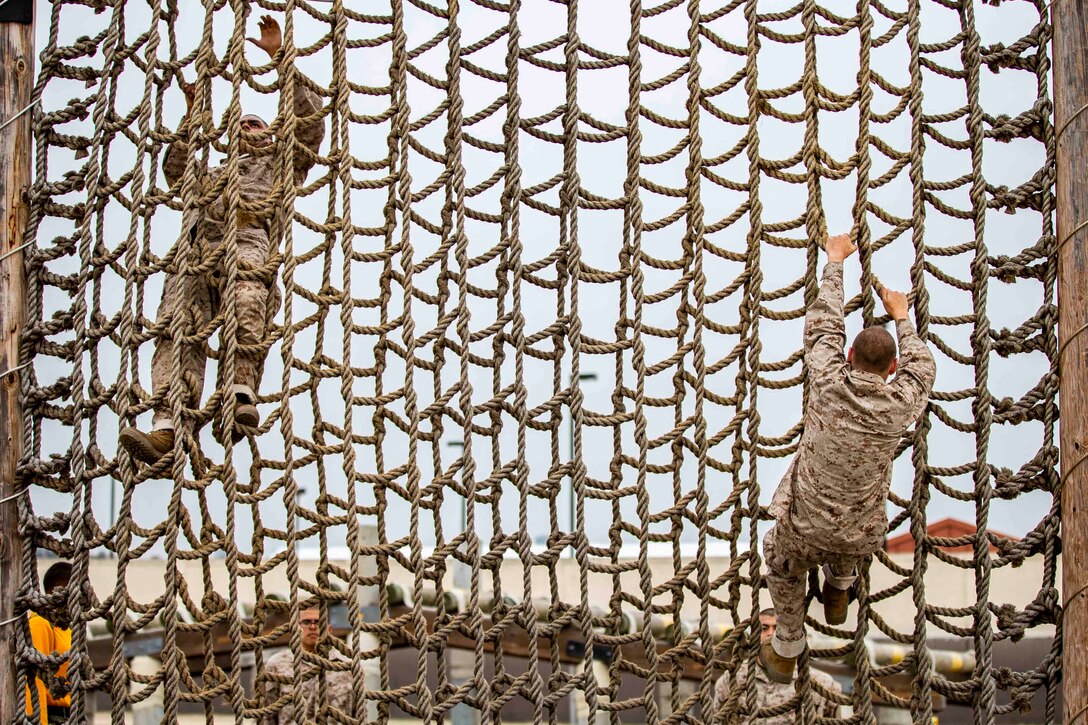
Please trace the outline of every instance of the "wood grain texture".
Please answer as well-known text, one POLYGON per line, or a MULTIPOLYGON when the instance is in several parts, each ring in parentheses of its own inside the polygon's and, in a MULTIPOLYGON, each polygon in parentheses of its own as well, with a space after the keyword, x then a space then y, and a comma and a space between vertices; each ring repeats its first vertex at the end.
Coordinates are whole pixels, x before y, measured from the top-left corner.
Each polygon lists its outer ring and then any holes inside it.
POLYGON ((1059 241, 1059 324, 1061 425, 1060 438, 1062 481, 1063 592, 1066 602, 1063 620, 1063 677, 1064 723, 1083 722, 1088 712, 1088 649, 1083 644, 1088 638, 1088 604, 1085 588, 1088 583, 1088 460, 1088 342, 1088 290, 1088 232, 1077 227, 1088 222, 1088 179, 1083 166, 1088 154, 1088 113, 1082 109, 1088 101, 1088 44, 1085 33, 1088 16, 1085 0, 1064 0, 1053 5, 1055 126, 1059 134, 1057 142, 1057 233, 1059 241))
MULTIPOLYGON (((26 294, 23 253, 15 252, 0 262, 0 376, 0 468, 0 500, 11 498, 16 492, 16 471, 22 451, 23 425, 20 401, 20 371, 8 372, 19 366, 19 341, 26 318, 26 294)), ((31 113, 25 113, 0 132, 0 213, 3 223, 0 233, 0 258, 23 245, 27 213, 26 194, 31 180, 31 113)), ((0 124, 21 113, 30 101, 34 78, 33 24, 0 23, 0 124)), ((18 524, 19 501, 5 500, 0 505, 0 622, 7 622, 14 617, 14 600, 21 578, 22 541, 18 524)), ((13 660, 17 621, 0 627, 0 722, 15 722, 17 707, 24 699, 16 687, 17 676, 13 660)))

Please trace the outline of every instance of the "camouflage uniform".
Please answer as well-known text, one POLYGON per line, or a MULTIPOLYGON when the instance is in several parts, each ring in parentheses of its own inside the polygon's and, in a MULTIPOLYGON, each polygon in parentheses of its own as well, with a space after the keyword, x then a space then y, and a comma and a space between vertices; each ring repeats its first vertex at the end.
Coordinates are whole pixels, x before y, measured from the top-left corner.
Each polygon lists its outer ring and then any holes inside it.
MULTIPOLYGON (((229 391, 253 404, 263 369, 267 329, 281 301, 274 270, 266 267, 275 250, 271 238, 278 197, 273 191, 278 154, 274 146, 238 158, 240 206, 237 216, 237 280, 235 285, 237 326, 234 381, 224 381, 222 363, 219 368, 218 387, 229 385, 229 391)), ((205 340, 211 332, 206 329, 222 311, 222 303, 228 293, 226 266, 221 255, 215 263, 200 271, 185 275, 168 274, 157 315, 157 324, 164 325, 156 342, 152 365, 152 385, 156 396, 168 389, 173 373, 173 355, 170 319, 174 313, 183 314, 185 334, 197 338, 181 347, 181 372, 186 407, 198 407, 203 388, 206 357, 205 340)), ((182 219, 182 233, 190 235, 193 244, 192 265, 202 265, 222 244, 226 234, 226 200, 222 189, 216 186, 227 167, 219 166, 211 170, 199 169, 197 177, 197 194, 212 197, 208 204, 189 208, 182 219)), ((314 116, 322 109, 320 97, 298 83, 295 89, 295 115, 299 119, 295 132, 294 171, 296 184, 302 184, 324 136, 323 120, 314 116)), ((169 147, 164 163, 165 178, 173 188, 185 174, 188 143, 180 138, 169 147)), ((173 428, 169 402, 164 398, 156 403, 153 429, 173 428)))
MULTIPOLYGON (((262 718, 261 725, 306 725, 313 723, 338 722, 331 716, 329 708, 335 708, 346 718, 352 718, 353 691, 351 671, 324 671, 326 698, 321 701, 321 673, 316 666, 307 665, 297 692, 292 692, 294 686, 290 683, 294 676, 294 657, 289 649, 275 654, 265 666, 265 673, 287 679, 287 684, 265 681, 263 707, 273 706, 280 698, 295 695, 275 713, 262 718)), ((346 663, 350 662, 338 650, 330 649, 328 658, 332 661, 346 663)))
POLYGON ((804 335, 809 391, 803 433, 798 450, 774 496, 770 510, 777 523, 764 541, 768 585, 778 617, 774 648, 781 656, 794 657, 804 649, 804 597, 807 571, 822 563, 830 586, 848 590, 855 577, 855 564, 878 549, 887 533, 886 499, 890 484, 893 458, 903 435, 925 409, 936 373, 933 356, 907 320, 897 322, 900 360, 895 378, 889 382, 875 374, 853 369, 843 354, 846 341, 841 263, 827 263, 819 296, 807 312, 804 335))
MULTIPOLYGON (((798 712, 801 706, 799 701, 795 709, 785 713, 769 717, 755 718, 745 716, 742 720, 734 711, 717 718, 718 710, 729 698, 732 679, 740 691, 736 703, 736 710, 746 706, 746 682, 749 662, 742 662, 732 677, 727 673, 720 677, 715 686, 710 705, 703 719, 708 723, 717 722, 741 725, 756 723, 763 725, 791 725, 802 720, 798 712)), ((777 683, 770 680, 762 666, 756 666, 755 679, 756 705, 760 710, 784 705, 796 696, 796 679, 790 684, 777 683)), ((839 705, 825 698, 813 687, 811 691, 817 717, 839 718, 839 705)), ((810 667, 810 678, 824 689, 842 695, 842 688, 828 673, 810 667)))

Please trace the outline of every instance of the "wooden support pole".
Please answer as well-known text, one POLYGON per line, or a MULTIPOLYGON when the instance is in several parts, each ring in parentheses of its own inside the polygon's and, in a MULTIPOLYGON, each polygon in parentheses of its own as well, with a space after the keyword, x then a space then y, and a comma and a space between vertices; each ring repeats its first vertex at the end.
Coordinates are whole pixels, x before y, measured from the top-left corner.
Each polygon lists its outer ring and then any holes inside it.
POLYGON ((1088 0, 1063 0, 1052 4, 1055 119, 1057 138, 1057 206, 1060 402, 1061 407, 1060 446, 1062 482, 1063 595, 1066 601, 1063 619, 1063 698, 1065 723, 1084 723, 1088 717, 1088 626, 1088 420, 1088 178, 1083 167, 1088 155, 1088 80, 1088 0))
POLYGON ((22 453, 23 425, 20 397, 19 341, 26 318, 26 290, 22 247, 27 217, 26 193, 31 182, 31 113, 27 110, 34 82, 33 0, 9 0, 0 11, 0 92, 0 143, 0 272, 0 433, 0 624, 0 722, 15 722, 17 705, 23 701, 23 694, 17 691, 14 652, 16 627, 14 601, 21 579, 22 540, 19 531, 15 473, 22 453), (9 20, 29 12, 29 23, 9 20))

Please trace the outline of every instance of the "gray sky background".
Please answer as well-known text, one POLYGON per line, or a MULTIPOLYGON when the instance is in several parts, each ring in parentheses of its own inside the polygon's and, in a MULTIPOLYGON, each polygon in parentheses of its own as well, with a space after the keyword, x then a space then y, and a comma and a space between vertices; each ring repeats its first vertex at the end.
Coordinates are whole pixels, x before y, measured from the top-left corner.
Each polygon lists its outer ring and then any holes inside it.
MULTIPOLYGON (((628 101, 626 66, 578 73, 578 106, 598 120, 622 126, 628 101)), ((578 169, 584 189, 612 199, 622 194, 627 150, 622 137, 609 143, 578 143, 578 169)), ((628 2, 599 0, 581 3, 577 32, 585 44, 609 53, 627 54, 628 2)), ((598 270, 617 270, 622 239, 622 212, 581 211, 578 220, 583 263, 598 270)), ((1012 187, 1029 179, 1044 159, 1043 145, 1033 141, 985 142, 983 168, 990 183, 1012 187)), ((818 65, 822 83, 840 94, 856 89, 858 31, 817 39, 818 65)), ((996 76, 983 67, 981 93, 987 113, 1015 115, 1031 106, 1037 94, 1033 75, 1009 71, 996 76)), ((993 282, 986 311, 993 329, 1019 326, 1043 303, 1041 284, 1023 281, 1013 286, 993 282)), ((582 283, 577 292, 584 335, 614 341, 620 286, 582 283)), ((991 254, 1014 254, 1039 239, 1040 215, 991 211, 986 218, 986 242, 991 254)), ((975 5, 983 45, 1015 42, 1038 21, 1030 4, 1005 2, 1000 8, 975 5)), ((1033 387, 1049 366, 1042 353, 1009 360, 991 356, 989 382, 993 396, 1018 398, 1033 387)), ((523 60, 519 67, 523 119, 547 113, 563 102, 564 77, 523 60)), ((1034 455, 1043 440, 1040 423, 993 428, 989 462, 1017 469, 1034 455)), ((803 70, 803 47, 763 40, 759 57, 759 88, 788 87, 803 70)), ((519 19, 522 48, 552 40, 565 32, 566 9, 545 0, 525 0, 519 19)), ((1028 531, 1050 510, 1051 496, 1038 492, 1011 502, 994 501, 990 527, 1016 535, 1028 531)), ((519 156, 524 189, 550 179, 562 169, 562 148, 521 132, 519 156)), ((558 220, 523 206, 520 229, 524 264, 546 258, 558 246, 558 220)), ((614 355, 582 355, 580 368, 599 377, 582 385, 587 413, 610 413, 616 366, 614 355)), ((759 390, 762 435, 786 433, 800 418, 800 387, 785 391, 759 390)), ((820 144, 828 154, 843 162, 855 152, 857 106, 840 113, 820 112, 820 144)), ((805 188, 764 178, 760 182, 765 224, 791 219, 805 208, 805 188)), ((350 80, 375 88, 388 84, 391 44, 347 52, 350 80)), ((975 459, 973 438, 934 421, 929 458, 934 465, 955 466, 975 459)), ((767 159, 789 158, 801 147, 805 127, 764 117, 759 126, 761 155, 767 159)), ((763 247, 764 291, 785 287, 804 272, 806 251, 763 247)), ((889 287, 906 288, 913 254, 909 232, 876 255, 873 269, 889 287)), ((763 363, 783 360, 800 345, 801 321, 760 321, 763 363)), ((148 480, 133 491, 133 520, 150 527, 163 519, 173 482, 148 480)), ((952 180, 970 171, 971 158, 928 139, 923 168, 927 181, 952 180)), ((965 104, 965 83, 926 71, 923 107, 926 113, 948 112, 965 104)), ((548 328, 556 320, 556 293, 525 283, 522 302, 527 337, 548 328)), ((847 231, 857 184, 854 175, 822 186, 830 230, 847 231)), ((588 476, 607 481, 613 453, 612 429, 588 426, 582 432, 588 476)), ((299 333, 293 354, 308 361, 320 345, 335 360, 345 357, 338 309, 331 310, 321 342, 312 328, 299 333)), ((905 29, 873 54, 872 67, 897 86, 910 81, 905 29)), ((683 6, 642 21, 642 32, 660 43, 687 48, 688 17, 683 6)), ((389 123, 351 125, 350 153, 364 162, 385 158, 389 123)), ((927 208, 926 242, 944 247, 972 239, 972 224, 927 208)), ((702 88, 714 87, 743 67, 744 60, 704 43, 700 55, 702 88)), ((62 44, 105 28, 110 14, 65 5, 59 29, 62 44)), ((922 43, 944 42, 960 31, 958 15, 932 1, 923 3, 922 43)), ((686 75, 642 97, 645 107, 674 119, 686 118, 686 75)), ((107 207, 101 242, 111 249, 127 243, 145 244, 124 208, 114 200, 107 207)), ((487 36, 504 23, 502 14, 465 2, 461 11, 462 47, 487 36)), ((971 312, 971 295, 927 276, 932 314, 950 316, 971 312)), ((714 157, 737 143, 746 131, 701 114, 703 157, 714 157)), ((350 195, 352 221, 361 227, 382 227, 386 191, 357 191, 350 195)), ((530 410, 552 397, 552 364, 525 357, 524 380, 530 410)), ((461 78, 466 117, 495 101, 506 87, 464 71, 461 78)), ((550 434, 528 431, 524 458, 531 484, 545 480, 551 463, 550 434)), ((907 170, 869 196, 896 216, 910 217, 911 189, 907 170)), ((684 218, 642 238, 645 252, 660 259, 679 259, 684 218)), ((703 180, 701 192, 707 225, 729 216, 744 197, 703 180)), ((183 56, 198 45, 205 14, 197 3, 181 3, 177 53, 183 56)), ((418 47, 440 31, 444 22, 405 2, 408 48, 418 47)), ((123 114, 143 102, 144 72, 130 63, 120 77, 116 109, 123 114)), ((470 188, 493 175, 503 157, 465 145, 463 156, 470 188)), ((178 213, 159 209, 149 237, 152 252, 163 256, 177 238, 178 213)), ((643 155, 661 154, 682 140, 684 133, 642 120, 643 155)), ((357 300, 376 297, 381 264, 353 262, 349 284, 357 300)), ((321 382, 317 399, 324 419, 340 426, 346 415, 338 378, 321 382)), ((939 354, 938 391, 961 390, 973 385, 972 370, 939 354)), ((643 177, 668 186, 683 187, 687 150, 665 164, 642 166, 643 177)), ((428 115, 445 95, 412 77, 407 90, 414 120, 428 115)), ((588 501, 585 527, 593 543, 606 543, 612 515, 610 503, 588 501)), ((704 261, 708 294, 728 286, 744 268, 709 255, 704 261)), ((409 535, 411 505, 391 493, 385 523, 390 540, 409 535)), ((743 46, 747 32, 742 6, 708 26, 728 41, 743 46)), ((910 119, 906 113, 894 123, 873 126, 872 132, 898 150, 910 149, 910 119)), ((106 385, 129 377, 112 342, 98 347, 100 374, 106 385)), ((975 519, 974 506, 934 493, 928 517, 975 519)), ((56 81, 46 90, 44 110, 92 93, 79 81, 56 81)), ((643 46, 643 81, 660 79, 683 62, 643 46)), ((497 224, 467 222, 470 255, 480 255, 500 239, 497 224)), ((530 535, 538 539, 550 530, 548 499, 533 496, 525 503, 530 535)), ((328 23, 295 12, 295 43, 304 49, 328 32, 328 23)), ((118 137, 110 147, 109 172, 114 179, 138 162, 132 143, 118 137)), ((125 3, 125 36, 131 41, 149 27, 150 7, 142 1, 125 3)), ((650 511, 660 512, 674 503, 671 476, 649 474, 650 511)), ((299 61, 304 72, 326 87, 331 79, 331 49, 327 47, 299 61)), ((644 308, 644 325, 675 327, 678 295, 644 308)), ((662 219, 684 202, 643 189, 644 221, 662 219)), ((746 249, 747 216, 707 240, 734 253, 746 249)), ((387 470, 408 461, 408 437, 391 426, 383 450, 387 470)), ((761 501, 768 502, 788 459, 759 459, 761 501)), ((108 456, 116 451, 117 418, 105 408, 97 414, 97 443, 108 456)), ((414 190, 423 189, 440 175, 441 167, 413 152, 409 164, 414 190)), ((296 436, 311 440, 313 412, 309 395, 291 399, 296 436)), ((102 308, 110 316, 124 304, 124 282, 110 271, 102 283, 102 308)), ((39 515, 73 508, 73 497, 35 489, 32 499, 39 515)), ((280 490, 258 506, 265 527, 283 527, 287 510, 280 490)), ((297 208, 314 221, 326 219, 330 190, 323 188, 298 201, 297 208)), ((448 48, 443 42, 412 61, 431 76, 443 77, 448 48)), ((44 454, 67 451, 73 432, 49 421, 44 424, 44 454)), ((172 87, 154 116, 173 129, 184 110, 181 92, 172 87)), ((110 519, 110 478, 95 479, 90 503, 99 522, 110 519)), ((505 68, 506 37, 467 59, 493 71, 505 68)), ((500 509, 503 531, 516 531, 520 504, 517 489, 506 485, 500 509)), ((517 420, 505 412, 498 457, 505 462, 517 458, 517 420)), ((275 96, 242 88, 244 108, 271 119, 276 112, 275 96)), ((356 335, 347 351, 358 368, 373 365, 375 336, 356 335)), ((707 365, 724 358, 738 338, 707 332, 704 337, 707 365)), ((720 325, 737 321, 738 293, 707 307, 707 317, 720 325)), ((647 433, 651 440, 673 429, 672 407, 647 411, 647 433)), ((358 93, 350 101, 355 113, 378 114, 388 108, 389 96, 358 93)), ((411 235, 416 263, 435 251, 442 241, 413 224, 411 235)), ((234 19, 228 7, 214 17, 215 51, 226 53, 234 19)), ((459 502, 449 490, 440 514, 446 539, 460 530, 459 502)), ((682 273, 644 268, 646 295, 670 288, 682 273)), ((411 304, 418 337, 436 326, 437 309, 417 299, 411 304)), ((471 299, 472 331, 483 330, 495 322, 494 302, 471 299)), ((505 107, 468 132, 491 141, 501 142, 505 107)), ((440 152, 445 132, 444 116, 413 134, 420 143, 440 152)), ((648 366, 675 354, 676 341, 645 336, 648 366)), ((705 481, 712 508, 729 495, 729 476, 709 470, 705 481)), ((725 397, 734 394, 735 364, 707 378, 707 389, 725 397)), ((318 290, 324 261, 321 256, 296 271, 298 287, 318 290)), ((278 345, 268 361, 261 393, 278 391, 283 369, 278 345)), ((743 84, 712 101, 729 114, 747 113, 743 84)), ((969 328, 937 327, 938 334, 960 353, 970 354, 969 328)), ((326 458, 329 494, 347 496, 339 455, 326 458)), ((253 521, 248 505, 235 507, 238 546, 249 549, 253 521)), ((646 378, 646 396, 673 395, 673 369, 646 378)), ((734 411, 707 403, 704 414, 710 436, 728 425, 734 411)), ((477 405, 492 396, 491 371, 474 367, 471 378, 477 405)), ((466 203, 489 214, 500 211, 502 183, 466 203)), ((50 180, 78 166, 69 150, 49 151, 50 180)), ((421 370, 413 378, 420 410, 434 401, 432 374, 421 370)), ((744 153, 713 171, 733 181, 746 181, 748 158, 744 153)), ((474 439, 478 481, 491 473, 491 441, 474 439)), ((908 456, 897 462, 892 490, 908 496, 913 476, 908 456)), ((309 508, 318 492, 315 465, 295 471, 309 508)), ((452 420, 446 419, 440 463, 447 468, 461 452, 445 444, 461 436, 452 420)), ((961 279, 969 279, 970 255, 930 260, 961 279)), ((277 428, 258 441, 264 457, 283 459, 283 440, 277 428)), ((404 384, 404 365, 390 353, 384 383, 386 393, 404 384)), ((420 441, 417 458, 423 486, 433 480, 432 446, 420 441)), ((375 38, 389 26, 351 21, 346 32, 351 39, 375 38)), ((161 293, 162 278, 145 285, 142 312, 152 319, 161 293)), ((414 209, 439 224, 444 194, 441 189, 414 209)), ((355 434, 371 433, 373 408, 361 405, 351 412, 355 434)), ((226 506, 221 484, 208 488, 213 518, 224 526, 226 506)), ((293 248, 298 255, 321 241, 318 236, 296 223, 293 248)), ((50 382, 68 371, 55 360, 36 362, 39 381, 50 382)), ((469 283, 494 288, 495 263, 471 270, 469 283)), ((680 489, 695 489, 697 458, 686 451, 680 489)), ((457 357, 448 352, 440 384, 444 391, 460 377, 457 357)), ((221 115, 230 99, 230 82, 215 80, 213 110, 221 115)), ((37 236, 43 247, 71 227, 48 219, 37 236)), ((241 481, 252 476, 249 449, 236 448, 234 466, 241 481)), ((422 510, 417 534, 427 546, 435 542, 435 524, 422 510)), ((139 382, 150 389, 150 344, 139 353, 139 382)), ((379 235, 353 239, 356 251, 378 252, 385 244, 379 235)), ((888 112, 897 101, 874 85, 873 112, 888 112)), ((357 446, 358 471, 374 471, 374 448, 357 446)), ((344 286, 339 242, 331 255, 332 285, 344 286)), ((775 310, 798 309, 804 302, 800 292, 767 304, 775 310)), ((938 196, 962 210, 970 207, 965 187, 938 196)), ((38 49, 47 44, 48 3, 39 4, 38 49)), ((435 292, 436 265, 415 277, 416 288, 435 292)), ((53 288, 46 297, 46 317, 71 302, 53 288)), ((623 453, 637 457, 633 423, 622 426, 623 453)), ((970 400, 943 406, 960 422, 971 419, 970 400)), ((773 104, 792 113, 803 111, 803 97, 798 92, 773 104)), ((959 48, 928 56, 948 67, 960 68, 959 48)), ((962 118, 936 127, 952 138, 967 138, 962 118)), ((851 1, 829 0, 822 6, 845 17, 856 12, 851 1)), ((638 523, 635 495, 621 499, 623 520, 638 523)), ((858 262, 847 266, 847 295, 860 290, 858 262)), ((296 295, 291 316, 297 321, 314 312, 314 307, 296 295)), ((871 179, 885 172, 892 162, 873 149, 871 179)), ((492 529, 490 507, 476 508, 484 542, 492 529)), ((732 436, 709 452, 718 461, 731 459, 732 436)), ((378 311, 355 308, 356 324, 377 324, 378 311)), ((502 385, 514 383, 514 351, 508 347, 502 385)), ((793 0, 765 0, 760 12, 786 11, 793 0)), ((672 454, 668 445, 650 451, 650 463, 668 463, 672 454)), ((771 26, 780 32, 801 32, 800 16, 771 26)), ((568 528, 566 490, 558 499, 558 526, 568 528)), ((623 385, 634 388, 635 376, 629 355, 623 363, 623 385)), ((373 395, 373 379, 356 379, 355 395, 373 395)), ((330 546, 343 546, 346 526, 327 531, 330 546)), ((884 33, 892 23, 874 12, 874 38, 884 33)), ((223 454, 206 429, 206 452, 216 461, 223 454)), ((65 133, 90 133, 90 121, 66 125, 65 133)), ((560 460, 569 457, 565 423, 558 441, 560 460)), ((75 261, 68 257, 50 266, 56 272, 71 272, 75 261)), ((392 314, 404 303, 401 288, 393 284, 392 314)), ((874 239, 889 227, 869 213, 874 239)), ((959 490, 971 490, 970 476, 947 480, 959 490)), ((358 501, 373 502, 370 486, 359 484, 358 501)), ((682 539, 694 544, 698 531, 688 521, 682 539)), ((633 488, 637 475, 625 466, 622 485, 633 488)), ((381 179, 382 172, 354 171, 355 179, 381 179)), ((690 388, 681 413, 694 413, 694 393, 690 388)), ((491 357, 491 337, 472 350, 491 357)), ((554 205, 559 198, 555 187, 538 197, 554 205)), ((799 364, 770 378, 784 379, 800 373, 799 364)), ((276 472, 259 472, 263 487, 275 482, 276 472)), ((159 58, 170 54, 163 23, 159 58)), ((251 62, 265 62, 259 50, 246 46, 251 62)), ((859 314, 847 321, 851 335, 861 328, 859 314)), ((247 31, 255 36, 259 10, 255 7, 247 31)), ((562 63, 562 46, 542 56, 562 63)), ((290 382, 301 385, 309 376, 295 370, 290 382)), ((569 353, 563 366, 564 386, 571 371, 569 353)), ((215 380, 211 361, 205 398, 215 380)), ((888 6, 904 11, 907 2, 894 0, 888 6)), ((663 534, 671 525, 663 521, 652 529, 663 534)), ((555 279, 553 263, 540 276, 555 279)), ((185 493, 195 515, 196 494, 185 493)), ((561 132, 558 119, 545 129, 561 132)), ((728 528, 728 514, 714 524, 728 528)), ((706 13, 721 3, 704 3, 706 13)))

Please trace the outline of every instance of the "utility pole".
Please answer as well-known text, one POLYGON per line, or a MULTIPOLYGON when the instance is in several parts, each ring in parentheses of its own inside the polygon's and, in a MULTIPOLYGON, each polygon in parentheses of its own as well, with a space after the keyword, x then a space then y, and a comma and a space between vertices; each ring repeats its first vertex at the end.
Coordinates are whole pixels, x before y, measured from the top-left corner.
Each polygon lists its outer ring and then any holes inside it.
POLYGON ((7 0, 0 8, 0 212, 3 222, 0 228, 0 722, 15 722, 18 704, 24 699, 16 687, 15 634, 19 624, 15 610, 15 595, 22 580, 21 563, 24 545, 19 529, 19 497, 26 492, 17 486, 16 471, 23 452, 23 424, 20 394, 21 384, 20 338, 26 322, 26 287, 23 250, 27 213, 26 195, 31 183, 31 116, 29 107, 34 81, 33 0, 7 0))
POLYGON ((1088 25, 1088 6, 1084 0, 1072 0, 1052 3, 1057 188, 1056 193, 1058 256, 1058 318, 1061 419, 1060 430, 1060 451, 1062 482, 1063 593, 1066 598, 1062 623, 1064 723, 1082 722, 1088 706, 1088 650, 1082 645, 1088 637, 1088 486, 1088 301, 1088 181, 1082 167, 1088 152, 1088 43, 1084 30, 1088 25))

